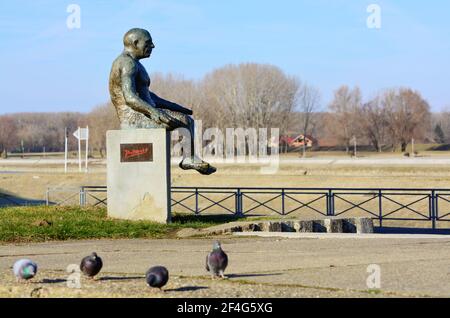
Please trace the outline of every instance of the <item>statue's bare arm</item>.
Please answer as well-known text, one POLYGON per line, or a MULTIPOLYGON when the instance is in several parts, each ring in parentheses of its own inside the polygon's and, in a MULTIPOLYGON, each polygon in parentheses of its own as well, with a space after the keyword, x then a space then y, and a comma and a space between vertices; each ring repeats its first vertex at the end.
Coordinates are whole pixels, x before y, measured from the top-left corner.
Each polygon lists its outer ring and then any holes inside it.
POLYGON ((159 97, 155 93, 151 92, 150 91, 150 95, 152 99, 156 104, 157 108, 161 108, 170 110, 178 112, 189 115, 193 114, 192 110, 186 108, 182 106, 164 99, 159 97))

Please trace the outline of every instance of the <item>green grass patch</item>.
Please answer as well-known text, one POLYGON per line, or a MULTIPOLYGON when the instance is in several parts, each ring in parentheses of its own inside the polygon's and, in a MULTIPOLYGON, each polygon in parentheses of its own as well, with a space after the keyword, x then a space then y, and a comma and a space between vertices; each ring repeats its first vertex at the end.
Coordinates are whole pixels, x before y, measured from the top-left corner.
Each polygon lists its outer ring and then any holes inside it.
POLYGON ((178 230, 185 228, 204 228, 237 220, 232 216, 200 216, 180 214, 173 215, 173 222, 167 225, 146 221, 135 221, 119 220, 108 218, 105 208, 56 207, 55 207, 38 206, 40 207, 12 207, 0 208, 0 242, 8 243, 29 242, 40 242, 52 240, 75 240, 107 238, 111 239, 130 238, 164 238, 173 237, 178 230))

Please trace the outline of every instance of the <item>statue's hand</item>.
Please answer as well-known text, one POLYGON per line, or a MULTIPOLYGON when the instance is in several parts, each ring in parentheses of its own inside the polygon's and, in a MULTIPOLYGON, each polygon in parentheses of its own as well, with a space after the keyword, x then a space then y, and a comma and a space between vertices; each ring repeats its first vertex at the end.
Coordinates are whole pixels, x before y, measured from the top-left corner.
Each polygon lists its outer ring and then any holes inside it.
POLYGON ((179 125, 170 117, 166 114, 164 113, 160 113, 158 119, 163 123, 174 129, 179 127, 179 125))

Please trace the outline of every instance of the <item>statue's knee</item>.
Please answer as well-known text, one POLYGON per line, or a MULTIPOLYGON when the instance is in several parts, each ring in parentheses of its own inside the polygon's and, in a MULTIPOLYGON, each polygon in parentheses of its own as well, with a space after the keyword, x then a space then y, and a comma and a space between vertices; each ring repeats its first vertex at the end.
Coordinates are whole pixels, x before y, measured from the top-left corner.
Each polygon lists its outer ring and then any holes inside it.
POLYGON ((185 115, 185 120, 187 127, 193 127, 195 122, 193 118, 189 115, 185 115))

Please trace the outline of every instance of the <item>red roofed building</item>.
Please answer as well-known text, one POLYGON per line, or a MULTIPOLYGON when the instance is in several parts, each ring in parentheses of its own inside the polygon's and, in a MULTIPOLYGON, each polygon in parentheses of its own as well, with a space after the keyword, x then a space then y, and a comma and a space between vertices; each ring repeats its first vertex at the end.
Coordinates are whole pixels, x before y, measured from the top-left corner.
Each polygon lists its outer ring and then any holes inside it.
POLYGON ((301 134, 295 137, 285 136, 280 137, 280 145, 286 145, 291 148, 296 148, 303 147, 304 144, 307 148, 310 148, 317 145, 317 140, 311 136, 309 135, 305 135, 301 134))

